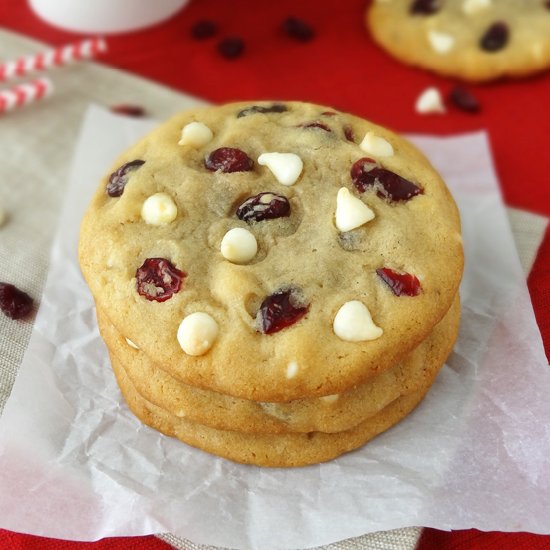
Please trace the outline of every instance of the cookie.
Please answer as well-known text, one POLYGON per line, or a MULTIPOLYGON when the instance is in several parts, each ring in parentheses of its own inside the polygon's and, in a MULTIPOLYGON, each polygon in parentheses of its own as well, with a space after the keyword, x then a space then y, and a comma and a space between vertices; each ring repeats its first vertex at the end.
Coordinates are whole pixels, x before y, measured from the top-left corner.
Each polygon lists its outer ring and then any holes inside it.
POLYGON ((455 342, 460 314, 460 304, 458 296, 450 310, 427 338, 400 363, 357 387, 340 394, 318 398, 298 400, 286 403, 257 402, 236 398, 186 385, 173 378, 163 370, 155 367, 145 354, 128 343, 124 337, 118 333, 102 311, 98 310, 98 322, 101 334, 108 347, 112 362, 117 363, 124 369, 133 386, 144 398, 175 416, 218 429, 251 433, 320 432, 332 433, 350 429, 378 412, 400 396, 409 394, 428 385, 441 365, 447 358, 455 342))
POLYGON ((351 115, 320 106, 296 102, 232 104, 193 110, 177 115, 124 153, 100 184, 82 223, 79 252, 82 271, 96 302, 118 332, 135 343, 154 365, 187 385, 253 401, 282 402, 342 393, 395 366, 425 340, 455 300, 464 265, 458 212, 447 187, 425 157, 407 141, 388 130, 351 115))
POLYGON ((144 423, 168 436, 174 437, 194 447, 236 462, 267 467, 295 467, 327 461, 359 447, 391 427, 407 415, 421 402, 428 388, 422 389, 396 400, 376 414, 350 430, 331 434, 319 432, 280 434, 248 434, 234 431, 214 429, 173 415, 142 397, 136 390, 120 364, 113 362, 113 368, 121 391, 131 411, 144 423))
POLYGON ((367 24, 373 38, 382 48, 401 61, 446 75, 472 81, 486 81, 504 77, 522 77, 547 69, 550 65, 550 8, 547 0, 374 0, 367 11, 367 24))

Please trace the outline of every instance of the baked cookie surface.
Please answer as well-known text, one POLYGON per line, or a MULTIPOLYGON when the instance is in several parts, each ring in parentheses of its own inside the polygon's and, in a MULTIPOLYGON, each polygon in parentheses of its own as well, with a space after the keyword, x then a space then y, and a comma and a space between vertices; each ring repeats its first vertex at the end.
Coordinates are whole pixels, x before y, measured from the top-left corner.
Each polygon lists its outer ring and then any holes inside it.
POLYGON ((460 316, 460 304, 458 295, 450 310, 427 338, 398 364, 354 388, 342 393, 318 398, 302 399, 284 403, 256 402, 233 397, 187 385, 172 377, 162 369, 154 367, 153 363, 144 353, 128 344, 123 336, 117 332, 104 313, 98 310, 98 322, 101 334, 108 347, 112 363, 123 369, 135 389, 147 400, 177 417, 218 429, 254 433, 322 432, 331 433, 348 430, 377 413, 399 397, 412 393, 429 385, 450 353, 456 339, 460 316))
POLYGON ((473 81, 483 81, 506 77, 521 77, 547 69, 550 65, 550 8, 547 0, 373 0, 367 11, 367 25, 375 41, 393 56, 404 62, 446 75, 473 81))
POLYGON ((444 183, 423 155, 405 139, 362 119, 321 106, 292 102, 259 102, 198 109, 177 115, 123 154, 101 183, 82 224, 79 253, 82 271, 100 309, 107 312, 115 331, 134 342, 151 362, 185 384, 249 400, 277 402, 341 393, 392 367, 419 345, 447 313, 456 296, 464 265, 458 211, 444 183))

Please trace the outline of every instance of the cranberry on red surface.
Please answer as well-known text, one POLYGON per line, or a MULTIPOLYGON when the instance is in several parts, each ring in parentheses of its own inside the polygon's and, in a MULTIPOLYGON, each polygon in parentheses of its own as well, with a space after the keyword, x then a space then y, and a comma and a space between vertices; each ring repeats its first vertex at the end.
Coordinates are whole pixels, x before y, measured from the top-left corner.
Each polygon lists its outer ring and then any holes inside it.
POLYGON ((288 109, 286 105, 278 103, 275 103, 270 106, 260 106, 254 105, 246 108, 238 112, 237 117, 238 118, 244 117, 252 114, 259 113, 279 113, 286 112, 288 109))
POLYGON ((473 94, 468 90, 464 88, 456 86, 458 87, 453 88, 449 96, 452 103, 458 108, 466 112, 474 113, 479 112, 480 108, 479 102, 473 94))
POLYGON ((311 25, 306 22, 305 21, 295 17, 289 17, 283 22, 282 27, 285 33, 290 37, 298 41, 305 42, 309 41, 314 38, 315 34, 314 30, 311 25))
POLYGON ((253 169, 254 164, 251 158, 241 150, 236 148, 222 147, 211 152, 205 159, 205 166, 208 170, 215 171, 220 171, 226 173, 249 171, 253 169))
POLYGON ((274 219, 282 217, 288 217, 290 214, 290 203, 286 197, 269 192, 264 192, 257 195, 249 197, 237 208, 236 213, 237 217, 242 220, 247 222, 256 221, 260 221, 268 219, 274 219))
POLYGON ((411 5, 410 10, 410 14, 421 15, 431 15, 438 12, 440 9, 440 0, 414 0, 411 5))
POLYGON ((300 304, 293 289, 280 290, 265 298, 260 307, 258 314, 261 332, 268 334, 273 334, 296 323, 308 312, 309 305, 300 304))
POLYGON ((423 192, 422 189, 410 181, 378 165, 375 160, 368 158, 362 158, 355 162, 351 169, 351 175, 352 181, 357 190, 362 193, 366 191, 369 187, 375 188, 379 197, 388 199, 395 202, 406 201, 423 192))
POLYGON ((503 22, 496 22, 491 25, 480 40, 480 47, 487 52, 495 52, 500 50, 507 45, 509 37, 509 28, 507 24, 503 22))
POLYGON ((411 274, 403 272, 398 272, 389 268, 380 268, 376 270, 377 275, 387 284, 396 296, 417 296, 421 290, 421 286, 417 277, 411 274))
POLYGON ((321 122, 317 121, 314 121, 310 122, 299 125, 299 127, 306 128, 321 129, 327 132, 332 132, 332 130, 325 124, 321 122))
POLYGON ((3 313, 12 319, 21 319, 29 315, 33 308, 33 300, 30 296, 13 285, 8 283, 4 283, 0 282, 0 308, 3 313))
POLYGON ((219 42, 217 47, 218 51, 224 58, 229 59, 233 59, 241 56, 244 51, 245 46, 244 42, 241 38, 237 37, 228 37, 223 39, 219 42))
POLYGON ((214 21, 208 20, 198 20, 191 28, 191 35, 194 39, 199 40, 204 40, 209 38, 213 36, 217 33, 218 29, 217 25, 214 21))
POLYGON ((137 159, 124 164, 111 174, 106 189, 107 194, 112 197, 120 197, 123 193, 131 173, 143 165, 145 161, 137 159))
POLYGON ((136 270, 137 290, 140 295, 151 301, 163 302, 171 298, 173 294, 179 292, 186 274, 175 267, 169 260, 162 258, 149 258, 136 270))

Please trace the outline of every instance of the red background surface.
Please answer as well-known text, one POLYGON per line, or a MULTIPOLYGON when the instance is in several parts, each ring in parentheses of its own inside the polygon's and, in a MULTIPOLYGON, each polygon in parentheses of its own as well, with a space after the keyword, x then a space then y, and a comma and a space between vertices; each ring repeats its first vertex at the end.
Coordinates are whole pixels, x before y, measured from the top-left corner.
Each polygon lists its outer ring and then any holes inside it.
MULTIPOLYGON (((522 80, 468 86, 483 106, 480 113, 472 115, 450 107, 445 115, 422 116, 415 113, 413 106, 417 97, 426 87, 435 85, 446 95, 456 82, 399 64, 373 45, 364 27, 363 16, 366 4, 363 0, 341 0, 336 3, 317 0, 262 2, 247 0, 194 0, 177 16, 153 28, 108 38, 109 52, 100 58, 103 63, 129 71, 214 102, 252 99, 299 99, 328 105, 360 115, 399 131, 444 135, 483 129, 488 132, 505 201, 508 205, 550 216, 550 166, 548 153, 550 129, 550 72, 522 80), (316 37, 309 43, 295 42, 281 31, 281 22, 289 15, 304 18, 315 28, 316 37), (238 59, 228 60, 218 55, 216 43, 225 36, 240 36, 246 43, 244 54, 238 59), (216 37, 200 42, 192 39, 189 32, 191 25, 199 19, 211 19, 220 25, 216 37)), ((419 545, 421 550, 449 549, 550 549, 550 537, 526 534, 483 533, 473 530, 447 533, 426 528, 419 545)), ((102 540, 96 543, 74 543, 21 535, 0 530, 0 549, 32 549, 155 550, 169 547, 153 537, 102 540)), ((23 1, 0 0, 0 25, 55 45, 62 45, 83 37, 53 28, 37 19, 23 1)), ((548 357, 550 350, 550 232, 547 232, 528 283, 548 357)))

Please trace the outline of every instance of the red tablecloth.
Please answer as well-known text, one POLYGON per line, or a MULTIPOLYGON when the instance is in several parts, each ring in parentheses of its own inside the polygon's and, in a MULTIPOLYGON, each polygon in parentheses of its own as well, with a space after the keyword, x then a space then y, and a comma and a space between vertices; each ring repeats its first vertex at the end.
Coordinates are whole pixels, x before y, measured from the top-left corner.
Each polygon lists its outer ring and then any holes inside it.
MULTIPOLYGON (((337 3, 310 0, 266 2, 247 0, 194 0, 178 16, 149 30, 108 38, 109 52, 102 58, 104 62, 215 102, 261 98, 309 100, 353 112, 400 131, 446 134, 482 129, 489 131, 497 170, 507 204, 550 216, 550 168, 547 150, 550 127, 550 72, 532 78, 470 87, 482 104, 481 113, 474 115, 450 108, 445 115, 421 116, 414 112, 413 105, 420 92, 433 84, 448 94, 455 82, 404 66, 390 58, 374 46, 364 27, 365 0, 341 0, 337 3), (281 22, 290 15, 301 17, 313 25, 317 35, 311 42, 299 43, 281 32, 281 22), (226 60, 216 50, 217 40, 228 36, 240 36, 245 42, 244 54, 238 59, 226 60), (204 18, 218 22, 219 31, 216 37, 201 42, 191 39, 189 29, 193 23, 204 18)), ((489 548, 510 549, 550 549, 550 538, 526 534, 481 533, 473 530, 447 533, 426 529, 419 546, 421 550, 489 548)), ((154 538, 110 539, 94 543, 75 543, 55 541, 0 531, 0 547, 10 549, 141 549, 154 550, 169 547, 154 538)), ((550 231, 546 236, 528 283, 548 356, 550 349, 550 231)), ((81 37, 54 29, 38 20, 23 1, 5 3, 0 10, 0 24, 57 46, 81 37)))

